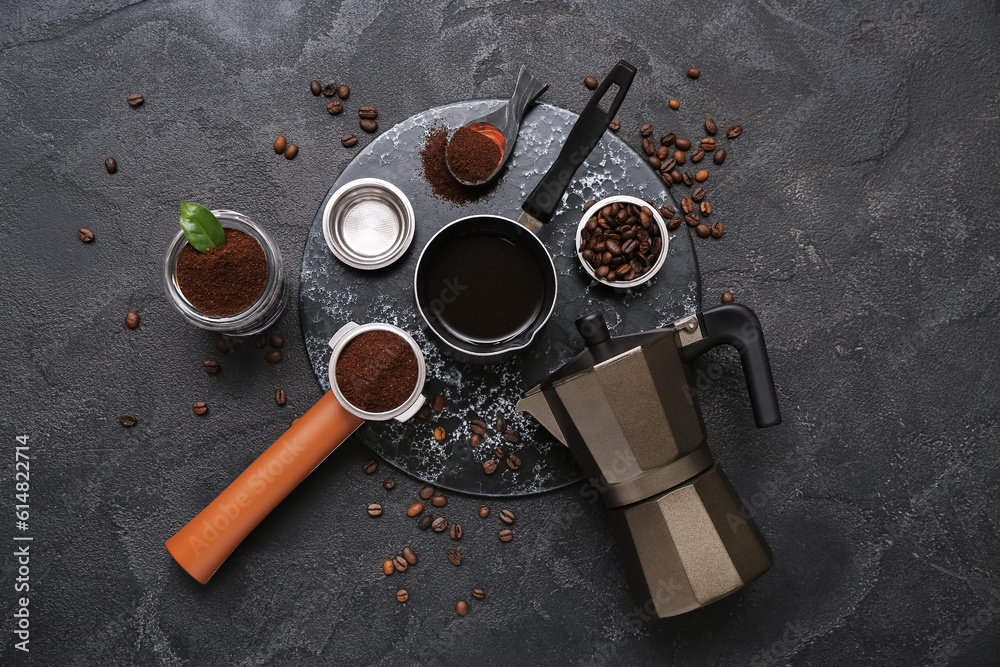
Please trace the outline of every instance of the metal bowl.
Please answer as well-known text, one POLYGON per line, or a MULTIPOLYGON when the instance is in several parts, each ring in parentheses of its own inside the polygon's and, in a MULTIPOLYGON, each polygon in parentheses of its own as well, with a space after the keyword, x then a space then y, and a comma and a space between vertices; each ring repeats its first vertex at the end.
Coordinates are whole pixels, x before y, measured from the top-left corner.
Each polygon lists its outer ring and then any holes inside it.
POLYGON ((597 202, 585 211, 579 223, 575 238, 576 250, 579 261, 588 274, 596 281, 603 285, 619 289, 626 289, 636 287, 650 281, 664 264, 668 251, 669 240, 666 224, 657 210, 644 200, 630 196, 620 195, 608 197, 597 202), (644 208, 650 212, 660 231, 660 235, 663 240, 663 247, 654 265, 643 275, 633 280, 608 282, 597 277, 594 268, 584 259, 580 250, 581 242, 581 235, 589 218, 597 211, 605 206, 617 203, 634 204, 644 208))
POLYGON ((382 268, 394 262, 404 254, 412 242, 415 225, 414 213, 411 204, 403 192, 389 182, 374 178, 363 178, 346 183, 330 197, 323 212, 323 233, 328 247, 339 260, 355 268, 369 270, 382 268))

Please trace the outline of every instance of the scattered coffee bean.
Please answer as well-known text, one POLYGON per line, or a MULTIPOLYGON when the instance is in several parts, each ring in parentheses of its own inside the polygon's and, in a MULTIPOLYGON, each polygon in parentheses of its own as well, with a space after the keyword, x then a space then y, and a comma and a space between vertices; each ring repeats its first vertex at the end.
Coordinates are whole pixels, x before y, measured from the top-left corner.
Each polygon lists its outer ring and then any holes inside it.
POLYGON ((446 396, 439 394, 433 398, 431 405, 434 412, 442 412, 446 405, 446 396))
POLYGON ((711 235, 711 231, 709 226, 703 223, 699 223, 695 228, 697 235, 701 238, 706 238, 711 235))
POLYGON ((295 417, 291 420, 289 425, 292 426, 296 424, 299 421, 300 417, 296 416, 298 417, 295 417))
MULTIPOLYGON (((670 156, 671 152, 669 148, 665 146, 660 146, 656 151, 655 156, 662 161, 667 161, 671 160, 670 156)), ((661 163, 661 171, 665 170, 664 169, 661 163)), ((669 168, 673 168, 672 166, 669 168)))
POLYGON ((701 215, 706 217, 711 215, 712 211, 712 207, 711 203, 707 201, 703 201, 700 205, 700 211, 701 215))
POLYGON ((135 425, 137 421, 136 417, 130 413, 124 413, 119 416, 118 420, 121 425, 126 428, 131 427, 135 425))
POLYGON ((513 531, 509 529, 504 529, 500 531, 499 536, 500 541, 505 542, 510 542, 513 538, 513 531))
POLYGON ((680 171, 676 169, 671 170, 669 174, 673 183, 677 184, 682 182, 682 175, 680 171))
POLYGON ((137 93, 128 95, 127 102, 129 106, 135 108, 141 106, 144 102, 144 95, 137 93))
POLYGON ((521 460, 516 454, 510 453, 507 458, 506 461, 508 468, 515 471, 521 468, 521 460))
POLYGON ((383 509, 381 505, 377 503, 373 503, 368 506, 367 512, 370 516, 377 517, 383 513, 383 509))
POLYGON ((696 227, 700 222, 700 216, 696 213, 692 213, 685 216, 685 221, 689 226, 696 227))
POLYGON ((219 363, 213 360, 204 360, 203 365, 204 371, 208 374, 213 375, 217 374, 221 369, 219 363))
POLYGON ((710 118, 705 120, 704 127, 707 134, 715 135, 718 129, 716 124, 713 119, 710 118))
POLYGON ((682 175, 682 181, 685 185, 689 187, 693 184, 694 180, 692 176, 689 172, 684 172, 682 175))
POLYGON ((424 504, 417 502, 419 503, 414 503, 408 507, 407 512, 407 516, 414 517, 420 514, 424 511, 424 504))
POLYGON ((388 576, 393 574, 395 570, 395 565, 393 559, 388 559, 383 562, 383 571, 384 575, 388 576))
POLYGON ((656 147, 652 138, 647 136, 642 142, 642 147, 647 156, 655 155, 656 151, 656 147))
POLYGON ((674 231, 679 228, 683 221, 683 219, 679 216, 675 216, 670 219, 667 224, 668 231, 674 231))
POLYGON ((703 200, 706 196, 706 192, 704 188, 699 186, 693 189, 691 193, 691 197, 693 201, 699 202, 703 200))
POLYGON ((309 85, 310 91, 314 96, 318 96, 322 93, 323 89, 322 85, 319 81, 314 79, 315 80, 311 80, 309 85))
POLYGON ((85 228, 78 229, 78 238, 81 242, 86 243, 91 243, 94 239, 94 234, 90 230, 85 228))
POLYGON ((284 152, 284 157, 288 160, 292 160, 298 155, 299 149, 297 145, 291 142, 286 148, 284 152))
POLYGON ((429 514, 425 514, 418 520, 417 526, 419 530, 426 530, 431 527, 434 517, 429 514))
POLYGON ((275 402, 278 406, 282 406, 286 405, 287 398, 285 390, 281 389, 277 389, 275 393, 274 398, 275 398, 275 402))
POLYGON ((439 508, 444 507, 449 503, 447 497, 439 493, 432 496, 431 500, 431 504, 435 507, 439 508))
POLYGON ((105 159, 104 165, 108 173, 112 174, 116 173, 118 167, 115 158, 109 157, 105 159))
POLYGON ((139 327, 140 323, 140 317, 138 313, 134 311, 129 311, 126 316, 125 320, 125 324, 127 328, 131 329, 135 329, 139 327))
POLYGON ((442 441, 446 436, 446 431, 443 427, 439 426, 434 428, 433 434, 436 441, 442 441))
POLYGON ((734 295, 732 291, 727 290, 721 293, 721 304, 729 304, 734 303, 735 299, 734 295))
POLYGON ((481 443, 481 435, 479 434, 473 433, 470 438, 470 445, 473 447, 479 447, 481 443))
POLYGON ((205 415, 208 410, 206 403, 200 401, 192 403, 192 409, 195 415, 205 415))
POLYGON ((418 496, 423 500, 429 500, 434 494, 435 490, 433 486, 425 485, 420 488, 418 492, 418 496))
POLYGON ((597 78, 591 75, 584 78, 583 82, 586 88, 593 90, 597 88, 599 84, 599 82, 597 78))
POLYGON ((501 447, 497 447, 494 452, 496 458, 501 460, 505 458, 507 454, 505 450, 501 447))
POLYGON ((352 134, 346 134, 342 136, 341 142, 344 147, 349 148, 354 146, 358 143, 358 139, 356 135, 352 134))
POLYGON ((661 160, 655 155, 653 155, 647 158, 648 164, 655 170, 660 169, 661 165, 661 160))
POLYGON ((684 197, 681 201, 681 209, 685 214, 689 214, 693 212, 695 207, 692 197, 684 197))
POLYGON ((323 86, 322 92, 324 96, 329 97, 333 97, 336 93, 338 87, 336 83, 329 83, 323 86))
POLYGON ((407 602, 409 597, 407 590, 399 590, 396 594, 396 598, 398 602, 403 603, 407 602))
POLYGON ((485 434, 487 427, 486 423, 481 420, 475 419, 470 424, 470 428, 473 433, 481 435, 485 434))
POLYGON ((640 131, 641 136, 649 138, 653 132, 653 126, 651 123, 647 123, 641 126, 640 131))
POLYGON ((271 346, 277 349, 283 348, 285 342, 282 336, 276 335, 272 335, 270 338, 270 342, 271 346))
POLYGON ((688 151, 691 147, 692 143, 688 138, 678 137, 675 142, 675 146, 679 149, 683 151, 688 151))
POLYGON ((281 362, 283 358, 282 352, 279 350, 270 350, 265 356, 265 360, 269 363, 276 364, 281 362))
POLYGON ((673 110, 677 110, 680 108, 680 104, 678 100, 674 99, 670 99, 668 103, 669 108, 673 110))
POLYGON ((661 136, 660 142, 662 146, 668 147, 674 145, 676 139, 676 135, 671 132, 667 132, 661 136))
POLYGON ((483 467, 484 471, 487 475, 492 474, 496 471, 497 467, 497 461, 491 459, 483 462, 483 467))
POLYGON ((722 237, 725 233, 725 229, 724 225, 721 221, 717 221, 712 224, 711 229, 711 233, 712 237, 717 239, 722 237))
POLYGON ((488 517, 491 511, 489 506, 484 505, 480 507, 478 511, 478 515, 480 518, 484 518, 488 517))
POLYGON ((371 459, 364 463, 363 470, 365 474, 370 475, 377 471, 378 467, 378 463, 375 459, 371 459))
POLYGON ((402 555, 396 556, 393 560, 396 571, 400 572, 404 572, 408 569, 409 565, 407 561, 402 555))
POLYGON ((364 119, 376 119, 378 116, 378 112, 376 108, 372 106, 361 106, 358 111, 359 118, 364 119))
POLYGON ((340 85, 337 90, 337 96, 342 100, 347 100, 350 95, 350 87, 347 85, 340 85))
POLYGON ((225 353, 229 352, 231 348, 230 343, 226 337, 223 336, 216 339, 215 346, 217 350, 221 353, 225 353))
POLYGON ((516 519, 514 512, 508 509, 504 509, 499 513, 499 517, 504 523, 509 525, 514 523, 516 519))
POLYGON ((464 617, 468 611, 468 603, 464 600, 460 600, 456 602, 455 609, 457 615, 464 617))
POLYGON ((461 565, 462 561, 462 555, 460 551, 453 548, 448 550, 447 557, 450 563, 456 566, 461 565))
POLYGON ((621 127, 621 123, 619 119, 615 118, 609 124, 609 128, 611 131, 618 132, 621 127))
POLYGON ((672 155, 672 158, 676 165, 682 165, 686 163, 686 156, 684 152, 680 150, 675 150, 672 155))
POLYGON ((409 565, 416 565, 419 559, 415 551, 409 546, 405 546, 402 551, 402 555, 409 565))
POLYGON ((713 157, 713 160, 716 165, 721 165, 725 160, 727 156, 726 149, 721 148, 716 150, 713 157))
POLYGON ((265 348, 266 343, 266 339, 263 334, 257 332, 253 337, 254 346, 259 349, 265 348))
POLYGON ((383 488, 387 490, 391 490, 395 488, 397 482, 391 477, 386 477, 382 483, 383 488))
POLYGON ((740 136, 743 130, 742 125, 737 124, 732 126, 727 130, 726 135, 728 139, 734 139, 740 136))
POLYGON ((660 148, 668 153, 668 157, 661 162, 660 171, 663 172, 669 172, 673 171, 677 167, 677 162, 670 155, 670 149, 667 147, 662 147, 660 148))
POLYGON ((454 523, 450 526, 449 533, 452 540, 458 540, 462 538, 463 533, 463 529, 459 523, 454 523))
POLYGON ((690 68, 687 72, 687 76, 692 79, 697 79, 700 75, 700 70, 696 68, 690 68))
POLYGON ((326 106, 328 113, 332 115, 337 115, 343 112, 343 103, 338 99, 330 101, 326 106))
POLYGON ((700 142, 700 146, 704 151, 709 152, 714 151, 716 147, 715 139, 710 137, 705 137, 700 142))
POLYGON ((691 152, 691 158, 692 162, 697 163, 701 161, 705 156, 705 152, 702 148, 698 148, 691 152))
POLYGON ((371 134, 377 132, 378 128, 378 124, 376 120, 370 119, 360 119, 359 124, 360 128, 365 132, 371 134))
POLYGON ((430 416, 432 411, 430 406, 426 403, 421 407, 415 415, 420 419, 427 420, 430 416))
POLYGON ((520 436, 518 431, 514 429, 509 428, 503 432, 503 437, 507 442, 514 443, 520 443, 520 436))
POLYGON ((283 154, 287 145, 286 137, 279 135, 275 140, 273 144, 273 149, 276 154, 283 154))
POLYGON ((703 169, 698 171, 695 175, 695 180, 700 183, 705 182, 709 177, 710 173, 708 169, 703 169))

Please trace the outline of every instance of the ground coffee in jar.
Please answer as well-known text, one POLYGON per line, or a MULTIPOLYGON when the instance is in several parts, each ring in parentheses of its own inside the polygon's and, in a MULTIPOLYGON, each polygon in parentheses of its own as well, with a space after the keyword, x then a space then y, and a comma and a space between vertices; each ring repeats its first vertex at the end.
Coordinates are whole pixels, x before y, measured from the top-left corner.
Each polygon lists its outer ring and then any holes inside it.
POLYGON ((400 336, 389 331, 372 330, 361 333, 346 344, 336 362, 335 373, 337 384, 344 398, 355 407, 366 412, 377 413, 387 412, 399 407, 411 396, 419 378, 418 360, 409 342, 400 336))
POLYGON ((258 241, 245 232, 231 228, 225 228, 225 244, 208 250, 203 254, 188 244, 182 248, 177 258, 176 277, 178 288, 186 300, 197 309, 211 316, 228 317, 245 311, 259 299, 267 284, 268 268, 266 256, 258 241))
POLYGON ((503 156, 500 146, 493 140, 484 134, 464 126, 458 129, 450 139, 447 149, 447 161, 452 173, 464 182, 477 183, 485 180, 493 173, 503 156))

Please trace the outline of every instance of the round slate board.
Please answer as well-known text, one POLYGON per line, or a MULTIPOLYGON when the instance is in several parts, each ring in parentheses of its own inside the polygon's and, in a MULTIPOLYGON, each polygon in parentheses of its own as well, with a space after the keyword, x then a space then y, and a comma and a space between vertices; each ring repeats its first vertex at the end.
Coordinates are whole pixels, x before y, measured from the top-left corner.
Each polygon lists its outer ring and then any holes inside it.
POLYGON ((699 290, 697 262, 686 224, 670 235, 667 263, 651 282, 635 290, 619 291, 594 283, 579 265, 574 248, 575 231, 586 201, 624 193, 662 203, 670 196, 643 159, 609 131, 578 171, 554 219, 540 233, 553 256, 559 276, 559 299, 551 318, 530 349, 516 359, 502 365, 469 366, 442 355, 425 334, 414 301, 412 281, 420 249, 437 230, 454 219, 479 212, 517 217, 524 199, 553 161, 578 115, 560 108, 538 103, 527 115, 509 162, 492 191, 475 202, 460 206, 436 199, 423 176, 419 153, 428 129, 435 125, 453 129, 502 105, 503 100, 475 100, 442 106, 416 114, 379 136, 348 165, 320 205, 309 234, 303 260, 300 287, 301 321, 309 356, 320 385, 328 391, 329 338, 346 322, 389 322, 411 333, 423 349, 427 364, 426 396, 446 395, 447 408, 425 420, 370 422, 353 434, 384 459, 413 476, 441 488, 486 496, 515 496, 556 489, 583 478, 569 452, 528 415, 513 412, 520 394, 578 353, 584 346, 573 322, 591 310, 602 310, 614 335, 659 327, 697 310, 699 290), (362 177, 379 177, 399 187, 412 202, 416 218, 415 240, 406 254, 393 265, 377 271, 358 271, 335 260, 322 235, 322 211, 333 192, 345 182, 362 177), (481 467, 499 445, 522 458, 521 470, 512 471, 502 462, 495 474, 486 476, 481 467), (519 444, 505 443, 492 427, 498 415, 503 416, 522 434, 519 444), (492 426, 478 448, 470 447, 469 421, 480 417, 492 426), (448 435, 441 442, 432 437, 435 426, 442 426, 448 435))

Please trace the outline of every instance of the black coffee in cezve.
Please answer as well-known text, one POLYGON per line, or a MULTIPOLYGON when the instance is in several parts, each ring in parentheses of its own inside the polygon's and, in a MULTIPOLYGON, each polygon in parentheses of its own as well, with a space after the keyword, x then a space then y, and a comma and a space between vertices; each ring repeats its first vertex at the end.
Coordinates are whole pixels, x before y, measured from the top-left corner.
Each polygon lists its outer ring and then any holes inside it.
POLYGON ((423 284, 424 296, 431 312, 436 318, 441 328, 462 341, 477 345, 493 345, 511 340, 528 329, 542 310, 545 293, 545 281, 536 257, 527 249, 503 236, 486 233, 475 233, 453 238, 443 243, 427 260, 428 270, 423 284))

